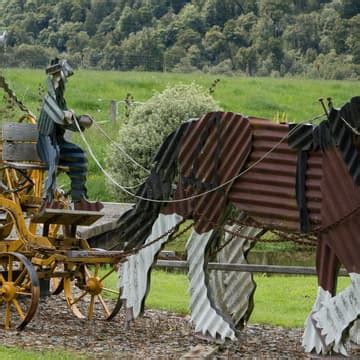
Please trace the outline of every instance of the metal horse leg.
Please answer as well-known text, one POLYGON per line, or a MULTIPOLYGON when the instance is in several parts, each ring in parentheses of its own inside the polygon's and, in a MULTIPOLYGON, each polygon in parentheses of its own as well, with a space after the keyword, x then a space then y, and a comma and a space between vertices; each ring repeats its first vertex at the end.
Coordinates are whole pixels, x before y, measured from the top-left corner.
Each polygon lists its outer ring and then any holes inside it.
POLYGON ((196 332, 208 333, 213 337, 219 336, 223 339, 228 338, 234 340, 236 339, 234 327, 231 321, 224 316, 219 309, 214 307, 214 303, 211 298, 211 292, 208 286, 207 273, 205 269, 206 263, 205 256, 205 252, 207 245, 212 238, 213 234, 213 229, 205 233, 199 234, 195 231, 192 232, 187 244, 187 257, 189 268, 188 276, 190 283, 190 298, 191 319, 194 323, 196 332))
POLYGON ((328 246, 324 238, 320 237, 318 240, 317 257, 316 262, 319 286, 316 300, 312 310, 305 322, 305 330, 303 336, 303 344, 305 351, 310 352, 314 350, 319 354, 321 353, 326 354, 333 350, 338 353, 347 354, 342 342, 342 332, 340 323, 344 323, 340 319, 336 319, 337 324, 332 324, 333 318, 337 313, 336 306, 329 305, 336 299, 342 298, 342 295, 334 296, 336 294, 337 276, 338 270, 340 265, 337 257, 333 249, 328 246), (330 321, 326 323, 325 318, 330 321), (330 331, 331 335, 328 334, 330 331))
MULTIPOLYGON (((215 270, 210 273, 209 285, 216 306, 229 316, 237 329, 242 329, 251 315, 253 308, 253 297, 255 292, 256 286, 252 273, 248 272, 237 272, 233 271, 227 272, 225 271, 215 270)), ((255 239, 265 233, 262 229, 246 226, 234 225, 224 227, 228 231, 219 245, 228 244, 216 254, 216 261, 221 263, 240 264, 247 264, 247 254, 255 244, 255 239)))
MULTIPOLYGON (((131 320, 136 318, 143 313, 145 299, 149 289, 149 281, 151 269, 156 257, 162 246, 168 239, 169 235, 164 237, 160 240, 145 248, 134 255, 131 255, 125 263, 119 268, 119 288, 122 294, 121 297, 125 304, 127 315, 127 320, 131 320)), ((177 214, 166 215, 160 214, 155 222, 154 222, 151 233, 146 240, 145 244, 149 243, 160 236, 164 234, 176 225, 182 221, 182 217, 177 214)))

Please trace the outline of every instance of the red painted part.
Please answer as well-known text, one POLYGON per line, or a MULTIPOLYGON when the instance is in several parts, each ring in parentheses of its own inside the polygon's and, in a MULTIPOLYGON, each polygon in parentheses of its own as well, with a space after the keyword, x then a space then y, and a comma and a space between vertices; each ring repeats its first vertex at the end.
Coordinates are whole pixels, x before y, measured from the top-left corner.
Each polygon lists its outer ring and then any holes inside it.
POLYGON ((324 232, 321 237, 321 241, 323 241, 333 250, 340 261, 350 273, 353 272, 360 273, 360 193, 360 188, 356 186, 339 152, 335 148, 324 152, 323 173, 323 179, 321 187, 323 203, 321 211, 322 225, 325 229, 333 223, 333 227, 329 227, 327 232, 324 232))
MULTIPOLYGON (((238 179, 234 184, 229 194, 229 199, 240 209, 245 211, 261 224, 287 231, 299 231, 299 212, 296 199, 296 180, 297 152, 288 147, 287 140, 288 126, 267 121, 262 119, 250 118, 250 123, 253 129, 253 145, 250 157, 246 165, 250 170, 238 179)), ((306 198, 311 222, 317 224, 320 220, 321 197, 320 190, 322 156, 321 152, 312 152, 309 156, 306 180, 306 198)))
MULTIPOLYGON (((246 169, 250 170, 224 188, 227 198, 221 190, 192 200, 168 205, 162 212, 167 213, 175 212, 187 218, 192 217, 196 222, 196 230, 200 233, 210 230, 215 223, 219 223, 228 201, 234 203, 239 209, 244 211, 264 226, 292 232, 299 231, 299 211, 296 199, 296 180, 297 152, 289 148, 287 142, 288 126, 284 124, 277 124, 265 119, 251 118, 245 118, 240 115, 232 113, 221 113, 221 140, 220 183, 224 183, 246 169)), ((207 122, 214 114, 210 113, 191 125, 185 135, 179 156, 180 180, 174 198, 179 199, 197 194, 206 191, 189 186, 184 187, 181 182, 181 178, 190 176, 195 157, 199 156, 198 162, 199 166, 196 175, 198 179, 209 182, 215 173, 215 160, 217 143, 215 126, 213 126, 201 151, 197 155, 198 144, 207 122)), ((320 210, 321 206, 322 152, 309 152, 306 176, 306 198, 311 224, 319 225, 321 218, 320 210)))
MULTIPOLYGON (((250 125, 248 119, 236 114, 229 112, 219 113, 221 118, 220 125, 221 132, 220 141, 220 152, 219 171, 215 168, 216 160, 216 154, 218 143, 216 126, 212 126, 202 149, 198 153, 198 145, 201 139, 201 135, 205 127, 206 123, 215 113, 211 113, 206 115, 198 121, 192 124, 185 135, 179 156, 179 161, 180 183, 183 176, 187 177, 191 176, 194 160, 197 156, 199 166, 196 172, 196 177, 205 183, 209 183, 213 180, 215 173, 219 174, 219 183, 221 184, 235 177, 243 167, 251 148, 252 139, 250 125)), ((192 200, 190 205, 183 202, 172 204, 161 211, 166 213, 175 212, 185 216, 189 213, 190 207, 193 212, 193 217, 196 221, 195 230, 199 233, 206 232, 214 227, 214 223, 218 223, 224 211, 227 204, 227 198, 226 194, 231 187, 231 184, 220 190, 192 200)), ((184 189, 181 183, 177 190, 174 198, 179 199, 183 198, 185 193, 189 196, 204 192, 206 189, 198 189, 193 186, 188 186, 184 189)))

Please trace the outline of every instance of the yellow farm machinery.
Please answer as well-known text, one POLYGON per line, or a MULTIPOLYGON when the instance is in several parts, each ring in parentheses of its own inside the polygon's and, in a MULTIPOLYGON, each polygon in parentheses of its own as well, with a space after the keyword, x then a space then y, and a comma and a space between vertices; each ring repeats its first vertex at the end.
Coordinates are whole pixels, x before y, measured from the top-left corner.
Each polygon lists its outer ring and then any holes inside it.
MULTIPOLYGON (((78 210, 72 209, 66 195, 57 190, 56 197, 58 208, 45 208, 41 207, 46 165, 40 161, 36 150, 37 128, 35 119, 30 113, 16 123, 7 123, 2 125, 2 156, 0 174, 0 323, 7 329, 12 328, 23 329, 33 317, 39 303, 41 288, 40 284, 50 288, 46 290, 55 295, 64 292, 66 301, 73 314, 78 317, 91 319, 95 316, 101 316, 106 319, 112 319, 120 309, 120 294, 106 286, 107 279, 117 268, 120 261, 125 258, 123 251, 109 251, 91 248, 86 240, 76 236, 78 225, 90 225, 103 216, 103 212, 78 210)), ((66 167, 59 167, 57 171, 67 171, 66 167)))

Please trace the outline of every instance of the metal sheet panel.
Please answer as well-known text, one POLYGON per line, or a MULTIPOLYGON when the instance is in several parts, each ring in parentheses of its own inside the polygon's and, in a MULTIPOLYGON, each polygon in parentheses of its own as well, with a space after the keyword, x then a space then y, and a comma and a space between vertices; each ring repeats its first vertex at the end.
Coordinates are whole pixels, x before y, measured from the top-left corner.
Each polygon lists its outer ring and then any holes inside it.
MULTIPOLYGON (((179 166, 180 180, 174 198, 179 199, 183 198, 183 193, 189 196, 198 194, 216 187, 216 179, 218 184, 222 184, 236 176, 242 168, 250 152, 252 139, 250 125, 248 119, 240 115, 229 112, 208 113, 198 121, 192 123, 184 137, 179 156, 179 166), (215 117, 218 117, 218 122, 214 121, 215 117), (187 182, 183 179, 193 179, 187 182)), ((192 208, 192 216, 196 221, 195 230, 200 233, 208 231, 217 224, 227 205, 227 193, 231 187, 231 183, 222 189, 194 199, 187 203, 183 202, 170 205, 162 211, 179 213, 185 216, 184 211, 188 212, 192 208)))
MULTIPOLYGON (((167 241, 168 236, 165 236, 164 238, 141 250, 136 254, 129 257, 126 262, 122 264, 119 270, 119 288, 121 292, 121 299, 124 300, 125 306, 127 310, 128 319, 133 319, 138 317, 143 311, 145 298, 148 292, 150 283, 149 281, 150 271, 156 256, 161 249, 162 245, 167 241)), ((170 215, 163 215, 161 213, 153 225, 151 233, 146 240, 145 244, 149 243, 160 236, 164 234, 171 229, 177 224, 181 222, 182 217, 176 214, 170 215)))
MULTIPOLYGON (((235 181, 229 195, 230 201, 234 202, 239 209, 246 212, 256 219, 260 224, 289 231, 299 231, 299 214, 295 191, 296 179, 297 152, 289 148, 287 141, 288 126, 284 124, 278 124, 262 119, 250 118, 250 123, 253 129, 253 147, 246 167, 250 170, 235 181)), ((321 152, 310 152, 306 173, 306 191, 307 205, 310 216, 310 221, 314 224, 319 222, 319 212, 321 204, 320 184, 321 178, 321 152)))
MULTIPOLYGON (((253 308, 253 297, 256 287, 252 274, 248 272, 237 272, 211 271, 210 274, 209 286, 216 304, 226 314, 232 319, 236 327, 242 328, 251 315, 253 308)), ((231 231, 231 233, 226 233, 221 243, 228 243, 217 255, 216 260, 221 263, 240 264, 247 264, 246 254, 255 243, 248 238, 255 238, 259 236, 263 233, 262 229, 244 226, 233 225, 225 228, 231 231)))
POLYGON ((205 250, 213 235, 213 230, 205 233, 199 234, 195 231, 191 235, 186 246, 187 250, 187 257, 189 265, 189 270, 188 274, 190 285, 190 299, 191 319, 194 323, 196 332, 208 333, 215 338, 219 335, 222 339, 229 338, 235 341, 235 332, 232 323, 221 313, 220 308, 214 307, 214 303, 208 286, 207 273, 205 270, 206 262, 205 256, 206 252, 205 250))
POLYGON ((360 239, 359 235, 360 229, 360 188, 356 185, 345 164, 339 152, 335 149, 329 149, 324 154, 324 159, 323 168, 324 174, 321 188, 323 205, 321 209, 322 229, 328 229, 321 234, 321 239, 326 242, 333 251, 349 273, 353 272, 360 273, 360 255, 359 251, 360 245, 360 239))
POLYGON ((340 352, 345 355, 347 355, 346 351, 342 343, 342 336, 343 332, 353 321, 357 319, 360 314, 360 275, 354 273, 350 275, 352 281, 350 285, 338 295, 331 298, 320 309, 312 315, 312 318, 315 322, 318 328, 321 329, 321 333, 324 338, 326 346, 332 345, 335 351, 340 352))

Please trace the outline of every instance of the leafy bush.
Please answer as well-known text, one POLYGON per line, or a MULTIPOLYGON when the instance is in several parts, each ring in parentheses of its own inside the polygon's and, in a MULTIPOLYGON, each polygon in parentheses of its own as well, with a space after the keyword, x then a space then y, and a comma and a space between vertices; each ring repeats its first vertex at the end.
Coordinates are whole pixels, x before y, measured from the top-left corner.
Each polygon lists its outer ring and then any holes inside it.
MULTIPOLYGON (((205 113, 210 111, 217 110, 218 106, 210 95, 201 87, 193 83, 189 85, 182 84, 167 88, 161 93, 156 94, 146 102, 134 108, 129 117, 127 123, 123 124, 117 136, 117 142, 130 156, 147 169, 151 167, 152 159, 156 153, 158 148, 167 136, 178 127, 180 123, 189 119, 200 116, 205 113)), ((124 156, 120 150, 115 145, 111 144, 108 148, 107 167, 109 172, 118 183, 124 186, 133 186, 139 183, 148 173, 137 166, 124 156)), ((115 196, 117 200, 124 201, 133 201, 134 199, 128 196, 117 187, 109 182, 109 189, 115 196)), ((136 188, 130 191, 135 192, 136 188)))

